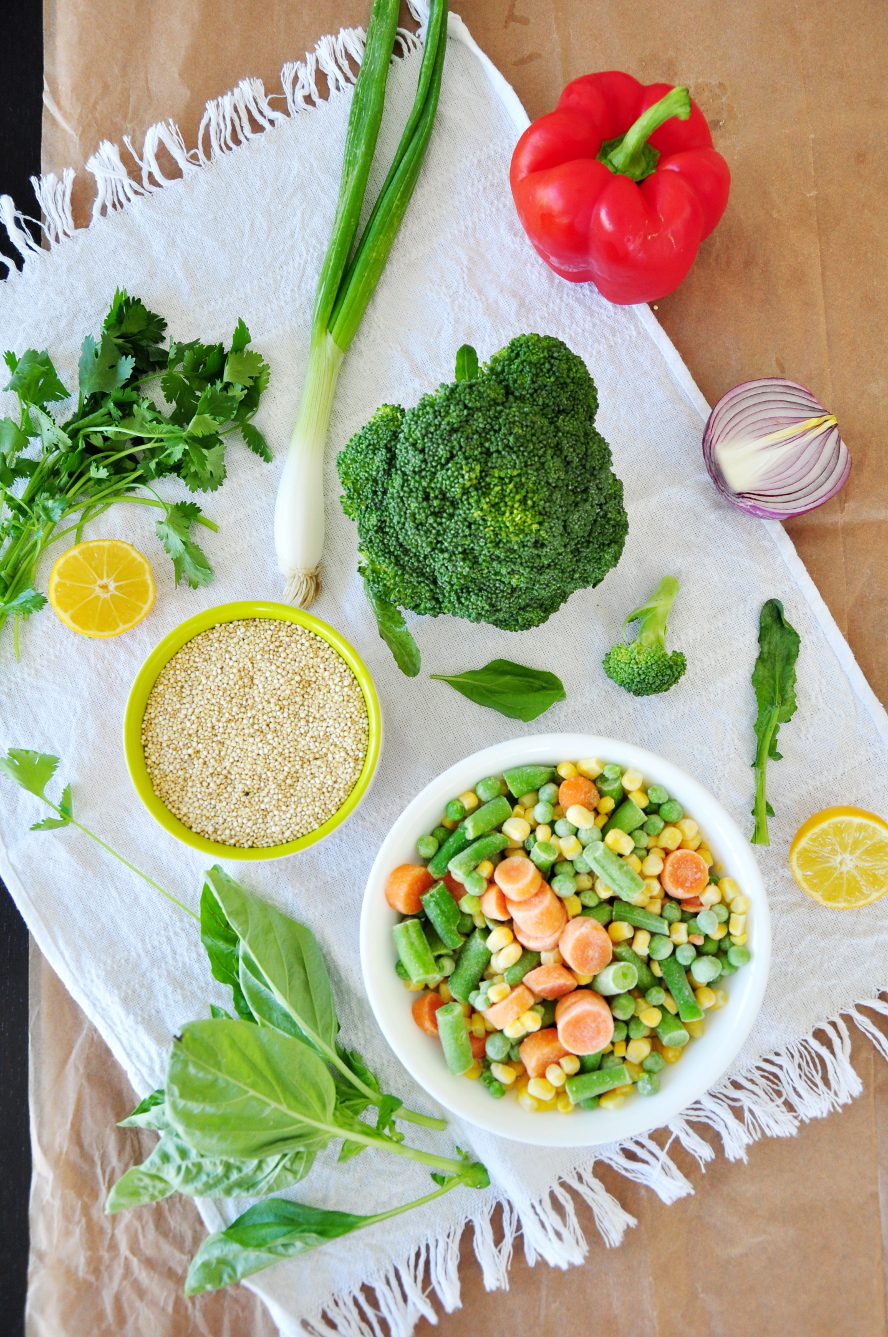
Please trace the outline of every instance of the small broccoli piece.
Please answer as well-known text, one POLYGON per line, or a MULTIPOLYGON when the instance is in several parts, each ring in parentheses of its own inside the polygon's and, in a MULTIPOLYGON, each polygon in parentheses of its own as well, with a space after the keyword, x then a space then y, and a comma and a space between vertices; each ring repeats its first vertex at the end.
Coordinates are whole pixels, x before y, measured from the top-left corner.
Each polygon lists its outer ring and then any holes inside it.
POLYGON ((480 368, 470 346, 458 350, 456 380, 423 397, 413 409, 384 404, 337 456, 343 509, 358 525, 359 555, 368 587, 379 600, 426 615, 451 614, 516 632, 541 624, 577 589, 597 585, 620 558, 628 528, 621 481, 612 473, 610 448, 594 427, 597 404, 596 388, 582 359, 557 338, 530 334, 518 336, 480 368))
POLYGON ((665 640, 670 612, 679 588, 679 583, 674 577, 668 576, 662 579, 647 601, 627 615, 622 627, 637 620, 640 624, 638 634, 634 642, 617 644, 604 656, 603 667, 608 677, 633 695, 643 696, 664 692, 673 687, 687 669, 686 656, 678 650, 667 654, 665 640))

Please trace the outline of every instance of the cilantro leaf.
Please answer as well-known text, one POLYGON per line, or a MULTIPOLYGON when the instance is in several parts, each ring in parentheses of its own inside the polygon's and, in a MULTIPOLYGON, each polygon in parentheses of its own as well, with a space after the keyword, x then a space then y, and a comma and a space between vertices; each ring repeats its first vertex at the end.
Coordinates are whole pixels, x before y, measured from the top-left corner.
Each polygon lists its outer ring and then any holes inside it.
POLYGON ((73 819, 73 807, 70 783, 65 788, 61 797, 59 807, 62 817, 54 818, 48 817, 28 828, 32 831, 43 831, 59 829, 70 825, 73 819))
POLYGON ((224 459, 225 449, 224 443, 217 437, 209 437, 196 441, 186 441, 178 472, 190 491, 214 491, 221 485, 226 475, 224 459), (214 445, 204 445, 205 441, 215 441, 214 445))
POLYGON ((248 328, 242 318, 239 318, 232 337, 231 346, 232 353, 240 353, 251 341, 251 336, 248 328))
POLYGON ((118 288, 102 329, 109 335, 134 358, 136 368, 141 372, 150 371, 166 362, 167 356, 161 345, 166 331, 166 321, 160 316, 148 310, 140 299, 129 297, 125 290, 118 288))
POLYGON ((26 447, 29 439, 13 419, 7 417, 0 420, 0 450, 14 455, 26 447))
POLYGON ((242 436, 249 449, 266 462, 271 462, 273 457, 262 433, 250 422, 240 422, 239 427, 242 436))
POLYGON ((110 393, 122 386, 130 376, 134 366, 134 357, 121 355, 116 341, 109 333, 103 333, 99 344, 89 335, 84 339, 79 364, 79 387, 84 398, 92 394, 110 393))
POLYGON ((259 377, 267 367, 260 353, 253 351, 232 351, 226 360, 224 376, 224 380, 242 386, 249 386, 259 377))
POLYGON ((13 615, 27 617, 39 610, 48 602, 46 596, 31 588, 22 591, 12 599, 0 603, 0 615, 6 617, 13 615))
POLYGON ((42 754, 31 750, 11 748, 6 757, 0 757, 0 772, 22 788, 41 798, 45 798, 44 792, 46 785, 55 773, 59 764, 59 758, 50 754, 42 754))
POLYGON ((190 537, 191 526, 201 513, 200 507, 195 502, 181 502, 169 506, 163 519, 156 523, 157 535, 169 555, 173 560, 176 584, 184 577, 191 588, 195 589, 208 584, 212 578, 212 568, 202 550, 190 537))
POLYGON ((18 360, 11 351, 4 355, 7 366, 13 374, 5 389, 16 393, 22 402, 42 406, 50 402, 70 398, 70 393, 61 382, 47 351, 39 352, 30 348, 18 360))

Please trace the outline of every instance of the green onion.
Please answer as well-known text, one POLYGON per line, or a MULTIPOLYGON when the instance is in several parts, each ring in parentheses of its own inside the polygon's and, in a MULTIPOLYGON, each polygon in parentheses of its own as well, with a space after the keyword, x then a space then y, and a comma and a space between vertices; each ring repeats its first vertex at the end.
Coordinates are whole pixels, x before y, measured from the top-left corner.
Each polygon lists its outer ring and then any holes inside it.
POLYGON ((366 187, 382 118, 387 76, 397 32, 399 0, 373 0, 364 53, 351 107, 337 210, 316 296, 308 364, 301 400, 278 492, 275 513, 275 542, 279 565, 286 582, 285 599, 308 608, 319 591, 324 532, 323 467, 327 434, 340 367, 380 278, 419 175, 436 112, 446 46, 447 0, 432 0, 415 103, 388 174, 362 234, 355 246, 366 187))

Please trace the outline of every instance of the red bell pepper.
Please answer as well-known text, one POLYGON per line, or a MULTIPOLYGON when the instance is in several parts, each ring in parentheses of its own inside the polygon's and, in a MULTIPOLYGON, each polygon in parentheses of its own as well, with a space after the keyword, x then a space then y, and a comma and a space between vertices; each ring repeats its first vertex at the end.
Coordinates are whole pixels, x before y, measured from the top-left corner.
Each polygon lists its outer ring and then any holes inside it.
POLYGON ((652 301, 673 291, 688 274, 701 241, 713 230, 726 208, 731 180, 726 161, 714 148, 707 122, 685 88, 659 84, 645 86, 627 73, 607 72, 583 76, 566 85, 555 110, 534 122, 520 137, 511 161, 510 180, 520 220, 537 252, 560 276, 576 282, 592 281, 609 301, 623 304, 652 301))

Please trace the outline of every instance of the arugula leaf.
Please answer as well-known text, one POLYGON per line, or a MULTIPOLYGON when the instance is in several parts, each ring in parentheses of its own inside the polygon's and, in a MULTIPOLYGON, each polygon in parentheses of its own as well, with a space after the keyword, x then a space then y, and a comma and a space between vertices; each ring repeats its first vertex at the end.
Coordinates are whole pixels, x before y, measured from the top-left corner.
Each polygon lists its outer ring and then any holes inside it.
POLYGON ((400 670, 407 676, 414 677, 419 673, 421 665, 420 651, 412 635, 406 626, 401 610, 377 594, 371 587, 366 569, 360 567, 359 572, 363 579, 365 594, 376 619, 380 637, 385 641, 391 651, 400 670))
POLYGON ((207 585, 212 579, 212 568, 201 548, 190 537, 191 526, 201 514, 200 506, 193 502, 181 502, 168 506, 163 519, 156 523, 156 534, 173 561, 176 585, 184 578, 192 589, 207 585))
POLYGON ((563 685, 555 674, 531 668, 503 659, 494 659, 481 669, 453 675, 431 674, 430 678, 447 682, 462 694, 475 703, 495 710, 507 717, 531 722, 557 702, 567 699, 563 685))
POLYGON ((761 609, 759 631, 759 653, 752 675, 758 710, 754 728, 758 742, 753 766, 756 774, 755 804, 753 810, 755 825, 751 843, 765 845, 770 844, 767 817, 775 815, 766 797, 766 772, 768 759, 779 760, 782 756, 777 750, 779 726, 792 718, 797 706, 795 691, 796 674, 795 667, 800 647, 800 637, 786 620, 782 603, 776 599, 769 599, 761 609))
POLYGON ((0 601, 0 615, 6 616, 15 615, 26 617, 41 609, 47 602, 46 596, 31 588, 20 591, 13 599, 0 601))
POLYGON ((109 333, 103 333, 99 344, 89 335, 84 339, 78 366, 80 391, 84 399, 92 394, 108 393, 117 389, 127 381, 134 367, 134 358, 122 356, 115 340, 109 333))
POLYGON ((6 352, 5 359, 7 366, 13 374, 5 389, 16 393, 21 402, 41 407, 50 402, 65 400, 70 397, 70 393, 61 382, 46 349, 41 352, 29 348, 18 360, 13 352, 6 352))
POLYGON ((50 754, 43 754, 30 750, 10 748, 6 757, 0 757, 0 772, 22 788, 45 800, 45 787, 58 768, 59 758, 50 754))

